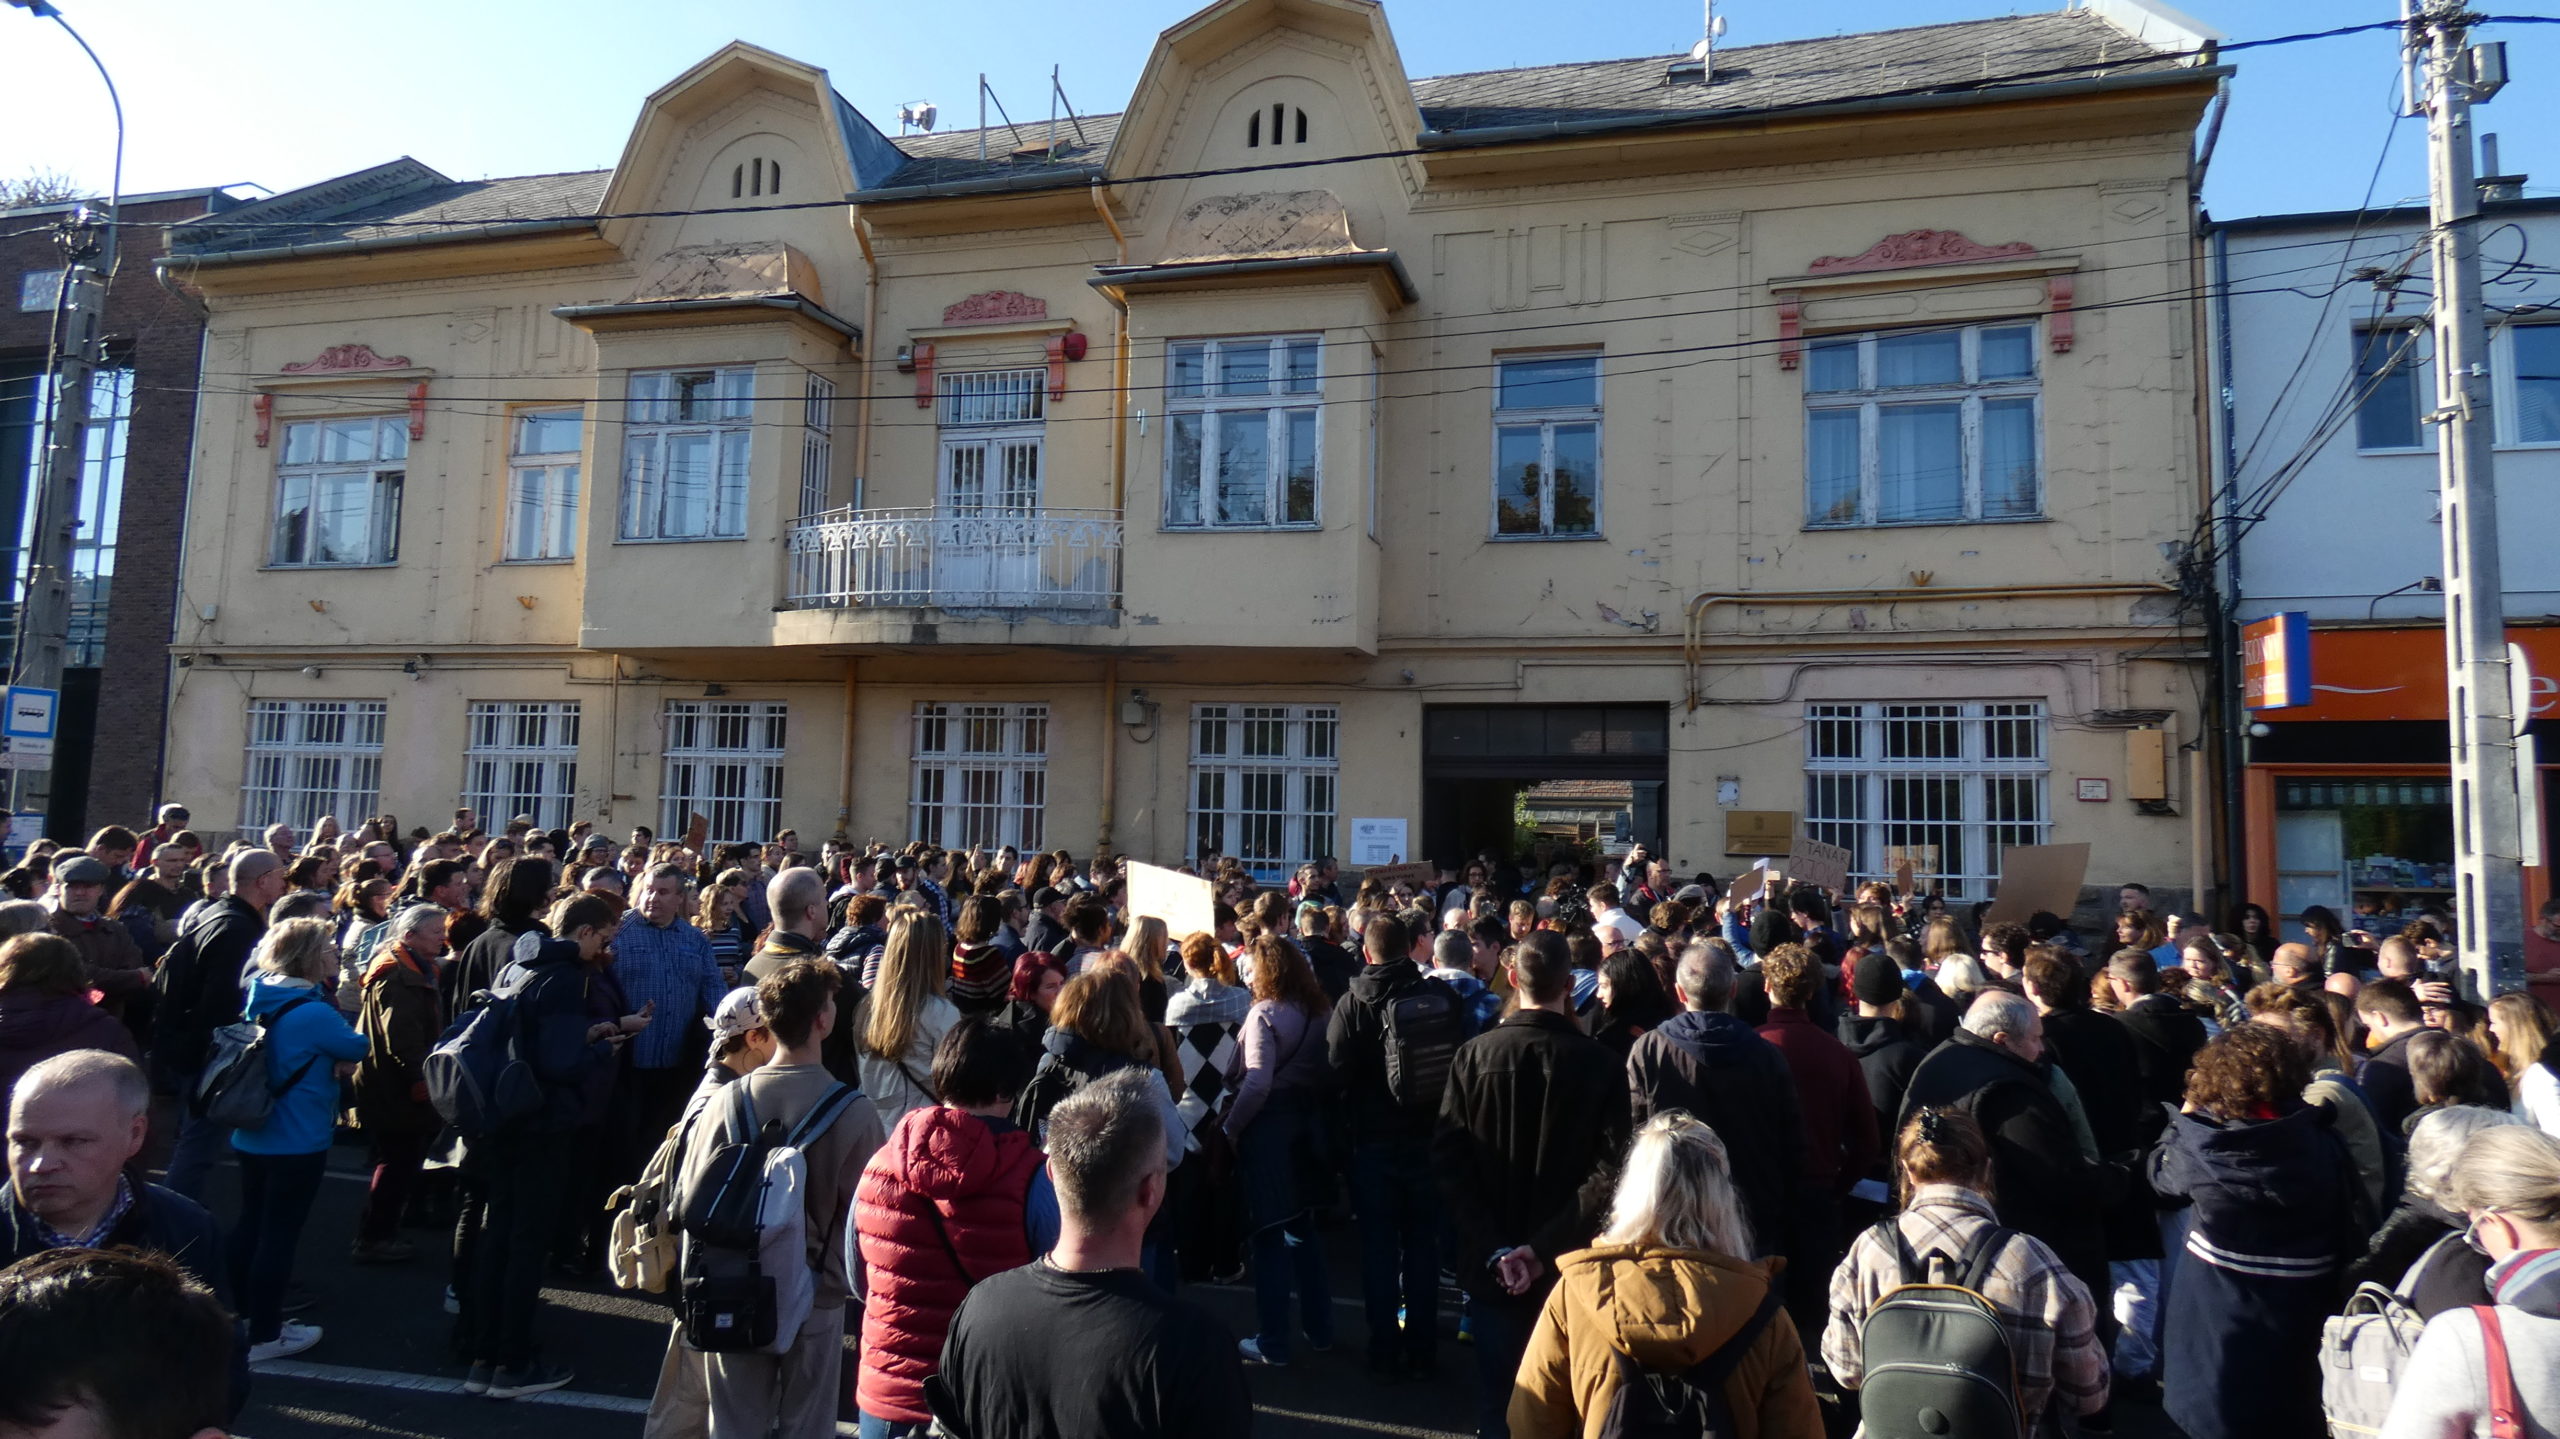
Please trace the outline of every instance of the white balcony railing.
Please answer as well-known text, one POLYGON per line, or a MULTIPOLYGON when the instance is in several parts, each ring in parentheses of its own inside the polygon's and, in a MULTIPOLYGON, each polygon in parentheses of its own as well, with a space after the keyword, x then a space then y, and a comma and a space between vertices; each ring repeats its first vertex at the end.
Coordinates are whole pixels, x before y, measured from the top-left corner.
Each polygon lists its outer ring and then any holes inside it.
POLYGON ((845 509, 794 521, 790 531, 791 575, 790 604, 796 608, 929 607, 962 612, 1042 612, 1079 615, 1105 614, 1118 607, 1123 526, 1120 512, 1108 510, 845 509))

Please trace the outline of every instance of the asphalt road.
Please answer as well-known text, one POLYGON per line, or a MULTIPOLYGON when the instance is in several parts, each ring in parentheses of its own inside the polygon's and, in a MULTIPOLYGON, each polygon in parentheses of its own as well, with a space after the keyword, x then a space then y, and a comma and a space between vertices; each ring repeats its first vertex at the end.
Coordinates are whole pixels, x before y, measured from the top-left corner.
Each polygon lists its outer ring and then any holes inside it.
MULTIPOLYGON (((346 1435, 414 1436, 418 1439, 633 1439, 662 1359, 668 1326, 663 1306, 613 1290, 607 1282, 550 1281, 542 1330, 546 1359, 571 1366, 578 1378, 567 1389, 525 1400, 498 1402, 461 1394, 463 1368, 446 1357, 448 1318, 441 1307, 449 1244, 436 1232, 411 1230, 422 1255, 403 1266, 357 1266, 347 1258, 363 1188, 361 1149, 341 1144, 303 1241, 296 1276, 317 1301, 298 1318, 324 1327, 325 1339, 306 1354, 259 1369, 238 1433, 246 1439, 310 1439, 346 1435)), ((1338 1343, 1328 1354, 1301 1354, 1290 1367, 1249 1371, 1259 1436, 1283 1439, 1349 1439, 1354 1436, 1466 1439, 1473 1431, 1473 1353, 1445 1338, 1455 1313, 1446 1313, 1439 1373, 1430 1379, 1383 1382, 1363 1367, 1354 1234, 1346 1225, 1326 1233, 1338 1307, 1338 1343)), ((1251 1330, 1252 1296, 1248 1287, 1193 1286, 1183 1292, 1242 1334, 1251 1330)), ((2118 1439, 2176 1439, 2176 1431, 2154 1407, 2118 1405, 2118 1439)), ((236 1212, 235 1172, 227 1167, 216 1175, 212 1205, 225 1222, 236 1212)), ((853 1434, 849 1407, 840 1433, 853 1434)))

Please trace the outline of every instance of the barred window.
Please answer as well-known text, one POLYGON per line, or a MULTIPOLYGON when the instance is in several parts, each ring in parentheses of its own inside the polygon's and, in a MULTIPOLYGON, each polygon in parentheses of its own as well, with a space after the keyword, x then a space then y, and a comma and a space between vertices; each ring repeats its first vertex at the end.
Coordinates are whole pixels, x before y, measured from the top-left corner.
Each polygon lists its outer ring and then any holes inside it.
POLYGON ((1258 878, 1271 882, 1283 881, 1297 864, 1335 852, 1339 767, 1339 713, 1335 706, 1200 704, 1192 711, 1191 810, 1194 856, 1232 855, 1258 878))
POLYGON ((2046 708, 2035 702, 1902 703, 1816 703, 1807 708, 1807 824, 1811 837, 1849 850, 1853 880, 1891 879, 1899 865, 1909 862, 1922 889, 1941 888, 1949 899, 1988 898, 1996 884, 2004 849, 2046 843, 2050 830, 2046 708))
POLYGON ((1046 705, 924 703, 914 711, 910 836, 949 849, 1011 845, 1024 851, 1043 848, 1048 712, 1046 705))
POLYGON ((727 702, 707 701, 667 701, 663 720, 665 737, 661 835, 682 837, 695 813, 708 817, 710 843, 766 841, 779 832, 787 706, 779 702, 727 702))
POLYGON ((805 377, 802 430, 799 514, 804 519, 827 511, 832 497, 832 420, 836 388, 832 381, 812 372, 805 377))
POLYGON ((541 829, 567 828, 576 789, 580 710, 578 702, 473 701, 468 706, 463 803, 497 822, 519 814, 530 815, 541 829))
POLYGON ((306 834, 323 816, 334 816, 350 826, 378 812, 382 753, 387 701, 258 700, 249 705, 247 754, 242 787, 241 829, 248 833, 281 821, 306 834))

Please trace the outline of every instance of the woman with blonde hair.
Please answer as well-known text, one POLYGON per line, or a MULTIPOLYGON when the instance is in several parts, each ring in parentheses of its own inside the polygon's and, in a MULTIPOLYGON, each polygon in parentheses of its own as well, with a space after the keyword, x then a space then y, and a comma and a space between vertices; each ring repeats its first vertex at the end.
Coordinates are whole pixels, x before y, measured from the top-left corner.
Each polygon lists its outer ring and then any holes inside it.
POLYGON ((1169 943, 1166 922, 1154 916, 1140 916, 1131 920, 1118 948, 1136 964, 1143 1008, 1153 1022, 1163 1022, 1169 997, 1169 983, 1165 961, 1169 943))
POLYGON ((1600 1433, 1629 1366, 1651 1373, 1680 1374, 1712 1361, 1727 1370, 1721 1393, 1738 1434, 1767 1439, 1819 1439, 1824 1430, 1801 1337, 1787 1313, 1769 1261, 1746 1258, 1755 1249, 1732 1181, 1726 1148, 1712 1128, 1681 1111, 1656 1115, 1637 1130, 1616 1188, 1609 1223, 1588 1248, 1564 1254, 1523 1358, 1507 1414, 1514 1439, 1556 1439, 1600 1433))
POLYGON ((855 1046, 860 1083, 882 1115, 884 1128, 893 1129, 908 1111, 936 1103, 931 1077, 933 1051, 961 1014, 947 996, 951 948, 941 921, 926 909, 901 907, 893 915, 876 982, 861 1001, 855 1046))
POLYGON ((2515 1112, 2548 1133, 2560 1136, 2560 1075, 2555 1075, 2552 1065, 2543 1061, 2560 1026, 2551 1009, 2530 993, 2518 992, 2498 996, 2489 1003, 2487 1027, 2492 1038, 2494 1063, 2509 1084, 2515 1112))
POLYGON ((732 867, 720 871, 700 892, 695 925, 710 942, 724 981, 733 987, 740 983, 742 967, 755 951, 756 938, 742 912, 750 881, 744 870, 732 867))
POLYGON ((2546 1436, 2560 1431, 2560 1138, 2522 1124, 2480 1131, 2463 1148, 2451 1182, 2450 1205, 2467 1215, 2466 1241, 2488 1260, 2487 1281, 2495 1306, 2452 1308, 2431 1319, 2398 1377, 2380 1439, 2463 1439, 2482 1433, 2546 1436), (2514 1398, 2513 1412, 2502 1414, 2487 1363, 2486 1332, 2493 1322, 2501 1338, 2514 1398))
POLYGON ((255 1078, 272 1090, 271 1110, 264 1124, 231 1132, 241 1167, 242 1204, 227 1248, 231 1279, 248 1327, 249 1357, 255 1363, 303 1352, 322 1339, 319 1327, 284 1321, 283 1302, 299 1238, 319 1190, 333 1138, 339 1079, 367 1054, 368 1043, 324 996, 320 985, 336 976, 340 959, 328 919, 281 920, 266 931, 253 956, 243 1018, 257 1024, 265 1034, 266 1074, 255 1078))

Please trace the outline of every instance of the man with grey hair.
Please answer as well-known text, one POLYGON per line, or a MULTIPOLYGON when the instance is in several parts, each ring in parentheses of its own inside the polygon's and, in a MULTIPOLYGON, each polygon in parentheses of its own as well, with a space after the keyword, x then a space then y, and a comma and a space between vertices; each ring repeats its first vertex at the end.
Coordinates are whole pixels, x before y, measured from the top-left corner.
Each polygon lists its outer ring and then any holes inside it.
MULTIPOLYGON (((827 960, 822 944, 827 932, 827 895, 824 877, 806 866, 784 869, 764 886, 773 924, 763 943, 742 967, 741 983, 753 985, 773 975, 796 958, 827 960)), ((822 1040, 820 1063, 839 1081, 860 1085, 854 1039, 858 1026, 852 1022, 857 1002, 862 996, 860 963, 837 965, 841 985, 840 1004, 844 1017, 822 1040)))
POLYGON ((1249 1433, 1253 1416, 1234 1337, 1214 1315, 1156 1289, 1139 1268, 1147 1228, 1163 1202, 1167 1177, 1162 1116, 1148 1074, 1125 1069, 1091 1081, 1053 1108, 1046 1127, 1048 1166, 1060 1208, 1060 1237, 1049 1254, 976 1284, 956 1312, 943 1350, 941 1371, 926 1382, 928 1401, 936 1416, 957 1434, 1041 1435, 1051 1439, 1144 1439, 1249 1433))
MULTIPOLYGON (((1974 1116, 1988 1139, 1998 1179, 1996 1209, 1999 1222, 2043 1241, 2094 1294, 2111 1292, 2102 1223, 2107 1186, 2095 1157, 2083 1151, 2076 1130, 2056 1092, 2045 1056, 2043 1020, 2031 1000, 2007 991, 1985 990, 1975 996, 1955 1034, 1920 1063, 1909 1084, 1896 1131, 1923 1108, 1952 1108, 1974 1116)), ((2113 1344, 2113 1316, 2102 1308, 2099 1318, 2101 1342, 2113 1344)))
MULTIPOLYGON (((8 1187, 0 1199, 0 1269, 48 1249, 129 1247, 164 1253, 229 1304, 227 1278, 216 1222, 200 1203, 147 1181, 128 1169, 147 1139, 150 1086, 142 1069, 129 1059, 100 1050, 76 1050, 49 1058, 28 1070, 15 1087, 7 1113, 8 1187)), ((234 1342, 235 1397, 243 1392, 245 1350, 234 1342)))
POLYGON ((1675 974, 1675 993, 1685 1011, 1639 1038, 1628 1056, 1627 1071, 1637 1125, 1656 1114, 1679 1109, 1710 1125, 1725 1142, 1732 1174, 1754 1236, 1756 1255, 1785 1254, 1793 1264, 1798 1253, 1794 1221, 1806 1170, 1806 1134, 1797 1087, 1783 1052, 1730 1011, 1738 985, 1739 967, 1732 949, 1719 939, 1695 941, 1684 952, 1675 974))
POLYGON ((268 926, 268 912, 289 888, 284 861, 268 849, 243 849, 229 863, 230 893, 199 910, 161 961, 157 980, 160 1002, 153 1029, 153 1058, 169 1091, 180 1096, 184 1115, 166 1173, 167 1187, 200 1203, 211 1167, 227 1151, 229 1130, 195 1114, 191 1103, 214 1030, 240 1019, 244 969, 268 926))

